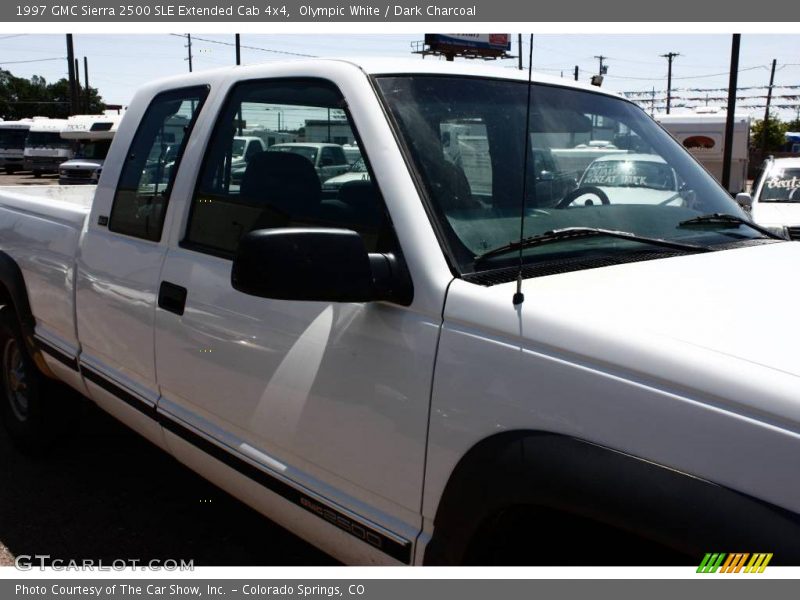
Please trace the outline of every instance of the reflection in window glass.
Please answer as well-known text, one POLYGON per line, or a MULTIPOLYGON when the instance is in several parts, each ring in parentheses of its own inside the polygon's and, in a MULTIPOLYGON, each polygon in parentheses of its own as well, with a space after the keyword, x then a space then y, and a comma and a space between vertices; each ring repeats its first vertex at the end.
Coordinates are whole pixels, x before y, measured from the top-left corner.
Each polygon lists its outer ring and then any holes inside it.
POLYGON ((109 221, 109 230, 158 242, 161 235, 169 194, 185 143, 207 92, 207 87, 177 90, 160 94, 154 98, 143 117, 132 143, 121 173, 109 221))

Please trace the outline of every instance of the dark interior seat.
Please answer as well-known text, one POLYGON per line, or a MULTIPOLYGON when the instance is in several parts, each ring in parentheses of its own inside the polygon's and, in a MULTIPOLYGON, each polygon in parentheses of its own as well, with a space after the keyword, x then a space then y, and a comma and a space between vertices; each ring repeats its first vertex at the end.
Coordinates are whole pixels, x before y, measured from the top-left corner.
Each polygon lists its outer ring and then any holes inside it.
POLYGON ((256 229, 287 226, 292 222, 314 220, 320 204, 321 194, 321 185, 314 167, 310 161, 301 155, 287 152, 274 152, 264 151, 253 156, 247 166, 241 183, 240 194, 242 201, 262 209, 261 215, 256 219, 252 229, 256 229))

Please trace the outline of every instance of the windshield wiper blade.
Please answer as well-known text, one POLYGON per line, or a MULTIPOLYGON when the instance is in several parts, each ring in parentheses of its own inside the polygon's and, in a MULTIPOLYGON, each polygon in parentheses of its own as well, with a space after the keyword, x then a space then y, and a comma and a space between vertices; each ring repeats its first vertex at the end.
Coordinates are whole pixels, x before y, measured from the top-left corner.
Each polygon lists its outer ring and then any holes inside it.
POLYGON ((783 237, 765 228, 758 225, 747 219, 734 215, 723 213, 710 213, 685 220, 679 223, 677 227, 690 227, 696 225, 711 224, 726 225, 747 226, 757 231, 770 238, 786 241, 783 237))
POLYGON ((677 250, 700 252, 710 251, 711 249, 703 246, 638 235, 631 232, 590 227, 572 227, 553 230, 504 245, 493 249, 476 256, 474 260, 478 262, 490 257, 513 251, 565 240, 593 237, 610 237, 649 244, 677 250))

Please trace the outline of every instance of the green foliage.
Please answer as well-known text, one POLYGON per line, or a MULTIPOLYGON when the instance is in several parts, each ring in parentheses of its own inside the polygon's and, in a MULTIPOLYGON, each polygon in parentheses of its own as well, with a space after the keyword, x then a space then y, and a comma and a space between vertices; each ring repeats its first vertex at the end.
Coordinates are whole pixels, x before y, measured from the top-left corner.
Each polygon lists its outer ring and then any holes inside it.
MULTIPOLYGON (((27 117, 38 116, 44 116, 54 118, 66 118, 70 113, 70 97, 68 80, 63 78, 49 85, 43 77, 34 75, 29 79, 16 77, 10 72, 0 68, 0 118, 7 120, 15 120, 27 117)), ((81 86, 81 101, 79 113, 101 113, 105 106, 96 88, 89 87, 89 108, 87 112, 85 102, 86 98, 83 86, 81 86)))
POLYGON ((800 118, 797 118, 788 122, 786 125, 786 131, 796 132, 800 132, 800 118))
MULTIPOLYGON (((787 123, 781 122, 776 115, 771 113, 768 122, 766 129, 767 134, 766 139, 766 151, 778 151, 785 142, 785 133, 787 130, 787 123)), ((765 126, 763 119, 754 122, 751 128, 751 146, 761 149, 765 126)))

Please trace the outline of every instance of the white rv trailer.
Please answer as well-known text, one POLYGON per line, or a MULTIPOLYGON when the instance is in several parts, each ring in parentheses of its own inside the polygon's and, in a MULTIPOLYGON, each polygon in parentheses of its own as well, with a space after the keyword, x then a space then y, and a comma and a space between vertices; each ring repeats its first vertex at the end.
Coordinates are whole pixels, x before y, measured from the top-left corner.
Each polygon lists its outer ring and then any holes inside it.
MULTIPOLYGON (((693 112, 655 115, 655 119, 693 155, 718 181, 722 182, 722 177, 726 121, 727 117, 725 110, 701 108, 693 112)), ((733 194, 746 191, 747 180, 749 137, 751 120, 749 115, 736 113, 734 117, 733 138, 730 179, 728 191, 733 194)))
POLYGON ((115 114, 105 114, 103 115, 79 115, 69 118, 66 126, 61 132, 61 137, 66 140, 70 140, 76 143, 75 157, 59 165, 59 184, 96 184, 98 179, 112 140, 122 116, 115 114))
POLYGON ((23 165, 25 142, 31 123, 30 119, 15 121, 0 121, 0 169, 4 170, 7 174, 23 169, 23 165))
POLYGON ((74 142, 61 137, 61 132, 66 126, 69 120, 63 119, 34 118, 26 139, 24 151, 24 169, 33 172, 34 177, 39 177, 45 173, 56 173, 60 164, 72 158, 74 154, 74 142))

